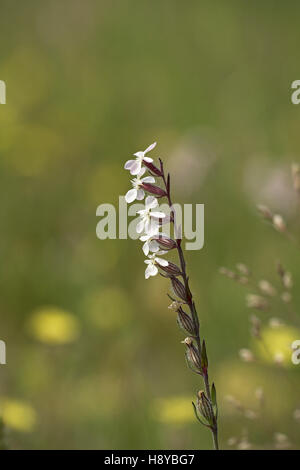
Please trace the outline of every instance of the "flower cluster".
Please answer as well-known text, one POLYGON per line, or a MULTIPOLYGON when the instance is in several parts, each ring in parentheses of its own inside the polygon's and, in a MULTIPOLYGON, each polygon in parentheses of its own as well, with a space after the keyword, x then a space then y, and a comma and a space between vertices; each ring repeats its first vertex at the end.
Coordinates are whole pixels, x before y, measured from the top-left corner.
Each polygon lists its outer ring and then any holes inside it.
POLYGON ((196 403, 193 403, 195 415, 198 421, 210 429, 213 437, 214 447, 218 450, 218 436, 216 390, 214 384, 210 385, 208 375, 208 361, 205 341, 200 338, 199 320, 192 294, 189 285, 189 278, 186 271, 186 265, 181 244, 181 230, 176 225, 176 219, 171 199, 170 186, 170 175, 165 175, 163 163, 159 158, 159 167, 154 164, 151 158, 146 155, 155 148, 156 143, 152 143, 146 150, 135 153, 136 160, 130 160, 125 163, 125 169, 130 171, 131 175, 136 176, 131 181, 133 188, 126 193, 125 199, 127 203, 145 199, 145 206, 138 213, 136 229, 139 238, 143 243, 142 249, 147 258, 145 262, 147 266, 145 272, 146 279, 159 274, 170 279, 174 297, 169 296, 172 302, 169 308, 177 313, 177 320, 178 324, 188 336, 183 342, 185 346, 187 363, 191 370, 201 377, 205 387, 205 391, 199 391, 196 403), (173 263, 161 257, 174 248, 177 252, 180 266, 173 263), (168 223, 173 224, 175 236, 173 240, 162 232, 162 226, 168 223), (158 198, 167 198, 167 205, 170 211, 169 215, 158 210, 158 198), (156 183, 156 177, 161 182, 161 186, 156 183), (146 171, 150 172, 148 176, 144 176, 146 171))
POLYGON ((136 152, 134 155, 137 159, 126 161, 124 168, 130 171, 131 175, 137 176, 131 180, 133 188, 128 191, 125 196, 126 203, 130 203, 136 200, 143 200, 145 197, 145 205, 144 209, 138 211, 139 215, 136 228, 140 241, 144 242, 142 248, 144 253, 147 258, 144 262, 148 265, 145 271, 145 279, 154 276, 159 272, 158 268, 167 268, 170 262, 158 256, 166 254, 168 250, 176 247, 176 242, 170 239, 160 230, 163 223, 169 221, 168 217, 164 212, 156 211, 158 205, 158 201, 157 197, 162 197, 167 195, 165 191, 155 184, 155 177, 162 177, 162 172, 153 163, 153 159, 145 155, 156 147, 156 142, 149 146, 146 150, 136 152), (148 169, 149 176, 143 176, 148 169), (147 196, 146 193, 152 194, 147 196))

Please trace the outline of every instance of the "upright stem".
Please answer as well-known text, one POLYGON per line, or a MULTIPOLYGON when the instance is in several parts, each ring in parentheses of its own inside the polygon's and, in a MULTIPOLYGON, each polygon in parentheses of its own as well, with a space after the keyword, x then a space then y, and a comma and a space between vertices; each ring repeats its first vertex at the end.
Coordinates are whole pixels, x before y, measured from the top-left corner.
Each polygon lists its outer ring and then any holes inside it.
MULTIPOLYGON (((181 271, 187 297, 187 303, 189 307, 194 327, 195 333, 195 339, 200 357, 202 349, 201 345, 200 328, 200 324, 199 319, 193 299, 193 297, 189 286, 189 282, 186 270, 186 264, 183 251, 181 245, 181 238, 176 241, 177 246, 177 250, 180 262, 181 267, 181 271)), ((173 223, 176 231, 175 214, 173 208, 170 191, 170 180, 167 181, 165 176, 162 161, 161 164, 162 178, 164 183, 169 206, 171 210, 171 220, 173 223)), ((214 412, 214 420, 213 425, 209 427, 212 433, 213 441, 215 450, 219 450, 218 437, 218 431, 217 418, 214 412)), ((206 395, 212 407, 212 403, 210 387, 208 374, 207 370, 203 371, 203 376, 206 393, 206 395)))

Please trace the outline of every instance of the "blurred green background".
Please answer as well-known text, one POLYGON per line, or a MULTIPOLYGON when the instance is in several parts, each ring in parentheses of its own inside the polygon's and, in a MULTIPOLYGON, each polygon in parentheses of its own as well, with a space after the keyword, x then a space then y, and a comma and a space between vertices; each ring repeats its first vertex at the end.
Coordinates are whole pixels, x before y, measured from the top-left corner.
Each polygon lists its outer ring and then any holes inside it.
POLYGON ((1 190, 0 295, 1 335, 7 346, 7 365, 0 366, 0 400, 5 429, 5 442, 9 448, 110 448, 114 449, 165 448, 211 448, 211 435, 195 421, 190 403, 201 384, 187 368, 183 356, 182 333, 178 330, 173 312, 167 309, 167 281, 159 277, 144 281, 144 259, 139 243, 131 240, 103 240, 96 239, 96 207, 103 202, 117 204, 119 195, 125 194, 131 185, 123 164, 135 152, 158 140, 158 146, 151 156, 162 156, 173 177, 174 201, 205 204, 205 249, 187 253, 188 267, 207 344, 210 362, 210 376, 215 379, 220 403, 220 434, 222 447, 228 447, 228 439, 247 434, 254 448, 271 446, 275 432, 287 434, 294 448, 299 447, 300 425, 292 416, 299 403, 300 367, 288 365, 278 369, 269 363, 245 364, 238 359, 239 348, 251 347, 248 316, 242 289, 220 275, 217 269, 243 261, 260 277, 276 278, 275 262, 279 257, 294 274, 296 303, 300 278, 299 258, 286 241, 259 220, 254 205, 260 201, 281 212, 289 222, 297 218, 288 165, 299 158, 299 129, 300 107, 291 104, 291 82, 300 78, 298 55, 300 5, 295 2, 273 2, 142 0, 52 0, 36 1, 0 0, 0 78, 7 84, 7 105, 0 105, 0 180, 1 190), (247 419, 226 405, 225 395, 234 395, 251 409, 256 388, 263 387, 267 398, 263 419, 247 419))

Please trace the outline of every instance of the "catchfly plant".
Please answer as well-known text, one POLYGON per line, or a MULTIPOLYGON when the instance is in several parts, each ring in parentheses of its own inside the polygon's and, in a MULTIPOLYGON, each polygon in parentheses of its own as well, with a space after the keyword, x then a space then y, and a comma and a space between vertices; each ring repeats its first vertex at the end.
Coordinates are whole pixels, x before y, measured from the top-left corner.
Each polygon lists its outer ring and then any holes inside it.
POLYGON ((218 450, 218 411, 215 384, 210 385, 208 373, 208 358, 205 340, 200 337, 200 323, 192 293, 190 288, 185 259, 182 247, 181 228, 176 226, 176 216, 171 197, 171 187, 170 174, 165 173, 163 161, 159 158, 159 165, 154 164, 153 159, 145 155, 156 147, 156 143, 152 143, 145 151, 140 151, 134 154, 136 160, 130 160, 125 163, 125 169, 130 171, 132 175, 138 176, 132 180, 133 189, 129 190, 125 197, 127 203, 143 199, 145 194, 149 194, 145 200, 145 207, 137 212, 138 216, 136 228, 136 232, 140 235, 139 240, 143 242, 142 249, 147 258, 146 263, 145 278, 148 279, 159 274, 170 281, 171 294, 167 294, 171 300, 169 308, 177 313, 177 323, 185 333, 186 337, 182 342, 185 347, 186 360, 190 369, 202 378, 203 388, 198 391, 195 402, 192 403, 196 419, 211 431, 213 438, 214 448, 218 450), (174 231, 174 240, 162 232, 162 225, 172 224, 174 231), (177 252, 178 260, 178 265, 166 259, 166 255, 173 250, 177 252), (159 206, 158 199, 165 199, 167 203, 168 213, 157 210, 159 206), (143 176, 147 170, 150 176, 143 176))
POLYGON ((145 156, 146 154, 155 148, 156 144, 156 142, 152 144, 145 150, 136 152, 134 155, 137 158, 134 160, 128 160, 125 164, 125 169, 130 170, 131 175, 138 175, 140 172, 142 167, 142 163, 145 162, 149 163, 153 162, 153 159, 145 156))

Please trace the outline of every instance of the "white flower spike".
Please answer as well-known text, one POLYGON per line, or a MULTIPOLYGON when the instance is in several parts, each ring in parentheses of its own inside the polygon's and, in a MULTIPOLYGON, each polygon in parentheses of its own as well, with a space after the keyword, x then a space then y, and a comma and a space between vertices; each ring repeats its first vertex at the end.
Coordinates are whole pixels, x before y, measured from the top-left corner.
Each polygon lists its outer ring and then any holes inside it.
POLYGON ((137 199, 137 200, 141 200, 145 197, 145 193, 144 191, 141 187, 143 183, 155 183, 155 179, 151 176, 147 176, 143 178, 141 177, 145 174, 146 168, 142 168, 139 174, 133 179, 131 181, 133 188, 126 193, 125 197, 126 203, 130 203, 137 199))
POLYGON ((145 271, 145 278, 147 279, 152 276, 155 276, 158 272, 158 270, 157 265, 165 267, 169 265, 168 261, 157 256, 158 255, 163 255, 167 253, 166 251, 159 251, 156 253, 148 256, 149 259, 145 260, 145 263, 148 265, 145 271))
POLYGON ((159 219, 165 218, 167 215, 162 212, 156 212, 151 210, 158 206, 158 202, 156 198, 152 196, 147 196, 145 203, 145 209, 138 211, 139 216, 140 220, 137 225, 136 229, 137 233, 142 233, 143 231, 147 234, 151 233, 159 223, 159 219))
POLYGON ((139 151, 134 154, 135 157, 136 155, 136 160, 128 160, 125 164, 124 168, 128 170, 130 170, 131 175, 137 175, 140 173, 142 166, 142 162, 145 161, 150 163, 153 162, 153 159, 145 156, 146 154, 155 148, 156 144, 156 142, 152 143, 147 149, 143 151, 139 151))

